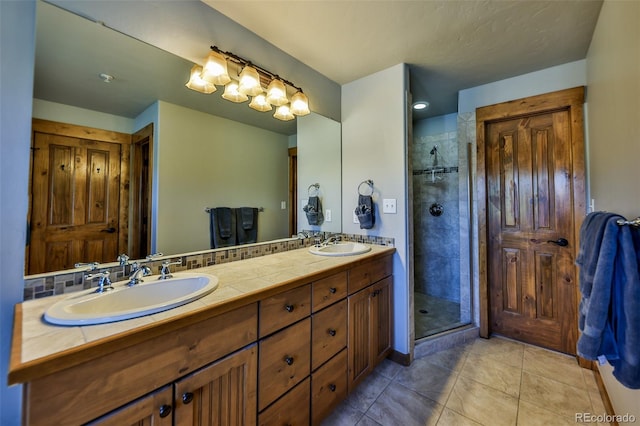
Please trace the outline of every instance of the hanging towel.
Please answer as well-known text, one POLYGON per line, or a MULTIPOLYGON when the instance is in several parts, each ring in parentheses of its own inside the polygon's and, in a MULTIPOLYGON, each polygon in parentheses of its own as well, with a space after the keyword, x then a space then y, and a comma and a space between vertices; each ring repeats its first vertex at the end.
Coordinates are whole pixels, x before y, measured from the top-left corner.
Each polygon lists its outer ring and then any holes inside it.
POLYGON ((307 205, 303 207, 304 212, 305 211, 309 225, 321 225, 324 219, 322 211, 322 207, 321 202, 318 196, 310 196, 307 205))
POLYGON ((370 229, 374 227, 375 221, 375 205, 370 195, 365 195, 359 194, 358 201, 358 205, 355 209, 355 214, 357 215, 361 230, 362 229, 370 229))
POLYGON ((237 228, 237 236, 238 244, 245 244, 258 242, 257 241, 258 209, 250 207, 243 207, 235 209, 237 228))
POLYGON ((215 248, 232 246, 237 244, 236 239, 236 218, 231 209, 227 207, 219 207, 217 208, 210 209, 210 242, 211 248, 215 248))
POLYGON ((611 213, 595 212, 587 216, 580 230, 580 247, 576 262, 580 267, 580 284, 581 298, 579 310, 579 328, 581 332, 577 345, 578 355, 591 360, 605 358, 614 367, 613 375, 624 385, 634 390, 640 387, 640 235, 637 229, 632 229, 628 226, 620 226, 615 222, 623 217, 611 213))

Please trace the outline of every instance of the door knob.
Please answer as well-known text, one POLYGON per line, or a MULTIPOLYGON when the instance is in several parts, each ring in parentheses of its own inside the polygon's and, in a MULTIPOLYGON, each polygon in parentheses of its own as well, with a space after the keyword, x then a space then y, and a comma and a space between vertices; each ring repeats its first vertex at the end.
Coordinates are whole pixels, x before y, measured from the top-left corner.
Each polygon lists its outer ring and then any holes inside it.
POLYGON ((546 242, 551 243, 552 243, 562 247, 568 246, 569 243, 567 239, 563 238, 560 238, 556 240, 549 240, 546 242))
POLYGON ((112 227, 109 227, 109 228, 101 230, 100 232, 113 233, 117 232, 116 231, 116 228, 112 227))

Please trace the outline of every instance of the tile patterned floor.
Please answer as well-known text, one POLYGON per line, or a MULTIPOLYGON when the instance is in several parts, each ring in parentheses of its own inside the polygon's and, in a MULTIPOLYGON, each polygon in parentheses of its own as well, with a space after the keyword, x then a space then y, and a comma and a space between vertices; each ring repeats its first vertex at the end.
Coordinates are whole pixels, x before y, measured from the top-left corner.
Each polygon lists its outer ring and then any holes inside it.
POLYGON ((415 333, 416 339, 418 339, 440 333, 440 332, 458 327, 464 324, 460 320, 460 304, 454 302, 417 292, 414 292, 414 299, 415 325, 415 333))
POLYGON ((418 426, 431 425, 446 426, 485 425, 489 426, 510 425, 535 426, 576 425, 575 413, 606 414, 592 371, 580 368, 573 357, 499 337, 488 339, 478 338, 470 343, 432 354, 416 360, 408 368, 386 360, 323 422, 323 426, 418 426))

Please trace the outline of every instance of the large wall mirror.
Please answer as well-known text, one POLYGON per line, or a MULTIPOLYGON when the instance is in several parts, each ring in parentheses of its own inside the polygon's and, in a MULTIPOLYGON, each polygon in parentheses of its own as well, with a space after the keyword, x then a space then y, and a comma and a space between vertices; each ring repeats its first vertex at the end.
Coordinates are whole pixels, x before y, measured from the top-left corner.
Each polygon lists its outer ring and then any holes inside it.
MULTIPOLYGON (((45 2, 38 2, 33 115, 36 119, 132 134, 153 124, 153 144, 149 161, 151 169, 149 232, 150 250, 168 255, 194 252, 210 249, 209 216, 204 209, 215 207, 256 207, 261 209, 258 220, 258 242, 287 238, 301 230, 341 232, 340 123, 314 113, 289 122, 276 121, 270 114, 253 111, 245 104, 235 104, 222 99, 219 93, 205 95, 191 91, 184 86, 193 63, 92 21, 45 2), (300 195, 310 182, 319 183, 324 197, 324 208, 331 210, 331 220, 315 227, 307 226, 302 208, 300 195), (290 183, 291 152, 297 150, 300 154, 294 186, 290 183), (296 209, 298 220, 296 224, 290 223, 291 209, 296 209), (100 74, 113 75, 112 82, 101 81, 100 74)), ((133 205, 137 194, 131 193, 128 201, 133 205)))

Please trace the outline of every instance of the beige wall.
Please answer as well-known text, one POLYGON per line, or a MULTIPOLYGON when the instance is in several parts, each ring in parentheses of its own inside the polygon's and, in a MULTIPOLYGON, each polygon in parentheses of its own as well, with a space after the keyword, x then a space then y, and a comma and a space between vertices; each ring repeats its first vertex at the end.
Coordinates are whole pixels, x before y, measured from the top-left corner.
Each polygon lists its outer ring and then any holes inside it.
POLYGON ((204 211, 205 207, 264 207, 265 211, 259 214, 258 241, 264 241, 288 236, 288 209, 281 209, 281 201, 288 201, 288 136, 159 101, 159 120, 156 146, 158 186, 157 207, 157 227, 156 250, 163 253, 185 253, 209 248, 209 217, 204 211))
MULTIPOLYGON (((630 218, 640 216, 640 112, 640 2, 606 0, 603 5, 587 57, 587 68, 588 90, 587 95, 588 113, 588 166, 591 198, 595 200, 595 209, 615 212, 630 218)), ((610 366, 604 365, 601 370, 606 387, 616 413, 621 415, 629 413, 640 419, 640 390, 631 390, 624 387, 613 378, 610 366)))

